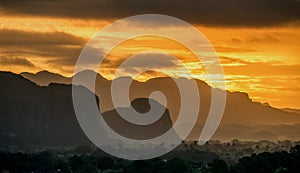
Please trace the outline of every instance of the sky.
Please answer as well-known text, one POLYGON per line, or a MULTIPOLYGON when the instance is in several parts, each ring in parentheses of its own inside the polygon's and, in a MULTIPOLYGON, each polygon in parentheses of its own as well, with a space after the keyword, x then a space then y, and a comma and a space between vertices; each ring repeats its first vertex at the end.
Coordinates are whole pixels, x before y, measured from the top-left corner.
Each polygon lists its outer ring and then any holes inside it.
MULTIPOLYGON (((193 25, 206 36, 215 50, 222 64, 226 81, 226 90, 247 92, 252 100, 270 104, 275 107, 282 108, 286 107, 300 109, 300 11, 300 0, 294 0, 198 0, 182 1, 176 0, 172 1, 156 0, 149 1, 141 0, 88 0, 84 1, 74 0, 10 0, 0 2, 0 69, 4 71, 11 71, 16 73, 27 72, 35 72, 46 70, 68 76, 73 75, 74 65, 84 45, 99 31, 109 24, 122 18, 140 14, 162 14, 176 17, 193 25)), ((150 78, 167 75, 177 77, 193 77, 209 82, 202 63, 209 62, 198 62, 186 48, 178 43, 164 38, 146 36, 132 39, 121 44, 109 54, 99 70, 104 77, 112 79, 115 71, 123 60, 135 54, 141 54, 157 65, 152 67, 158 72, 150 71, 139 76, 137 80, 144 81, 150 78), (179 63, 154 52, 142 53, 149 50, 159 50, 180 58, 184 65, 190 69, 193 75, 186 76, 179 63)), ((156 29, 137 24, 127 24, 128 32, 137 29, 145 30, 150 29, 156 29)), ((122 37, 121 31, 117 30, 107 34, 111 37, 122 37)), ((146 63, 141 62, 134 70, 143 69, 146 63)), ((124 75, 131 75, 131 71, 123 69, 124 75)), ((170 26, 175 32, 178 26, 174 25, 170 26)), ((218 74, 213 77, 218 81, 218 74)), ((168 28, 162 28, 169 32, 168 28)), ((162 24, 157 22, 158 27, 162 24)))

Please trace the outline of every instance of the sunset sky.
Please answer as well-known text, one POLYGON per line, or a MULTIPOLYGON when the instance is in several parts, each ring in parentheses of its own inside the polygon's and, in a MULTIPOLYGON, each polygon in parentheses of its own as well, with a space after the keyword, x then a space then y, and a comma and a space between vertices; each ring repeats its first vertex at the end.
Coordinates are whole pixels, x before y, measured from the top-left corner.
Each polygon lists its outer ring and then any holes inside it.
MULTIPOLYGON (((114 0, 109 1, 103 0, 88 0, 84 1, 72 0, 26 0, 20 1, 14 0, 0 1, 0 71, 11 71, 16 73, 27 72, 35 72, 46 70, 68 76, 73 75, 74 66, 81 50, 87 42, 92 37, 105 26, 121 18, 139 14, 154 13, 173 16, 186 21, 190 23, 201 31, 211 43, 220 59, 224 70, 227 90, 247 92, 254 101, 266 102, 275 107, 283 108, 287 107, 300 109, 300 0, 240 0, 224 1, 220 0, 164 1, 155 0, 151 1, 129 0, 130 1, 114 0)), ((176 62, 163 62, 156 70, 171 76, 195 77, 203 80, 207 80, 201 64, 194 59, 192 54, 180 44, 166 39, 153 37, 140 37, 126 42, 120 45, 107 58, 112 61, 106 64, 99 70, 104 77, 111 79, 114 71, 118 66, 119 62, 134 54, 152 49, 161 50, 180 58, 187 67, 192 70, 193 76, 185 76, 176 62)), ((148 73, 138 77, 141 81, 162 75, 160 73, 148 73)), ((135 29, 145 29, 145 26, 137 25, 127 25, 128 32, 135 29)), ((117 29, 112 35, 116 37, 122 37, 117 29)), ((130 71, 124 71, 124 75, 130 75, 130 71)))

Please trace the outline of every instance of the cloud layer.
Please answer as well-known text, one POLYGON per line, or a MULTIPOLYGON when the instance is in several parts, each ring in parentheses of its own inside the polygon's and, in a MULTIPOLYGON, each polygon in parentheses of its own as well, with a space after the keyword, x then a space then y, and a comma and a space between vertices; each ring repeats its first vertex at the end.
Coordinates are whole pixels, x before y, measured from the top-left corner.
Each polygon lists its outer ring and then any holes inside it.
POLYGON ((35 65, 31 62, 25 58, 23 57, 0 57, 0 65, 13 65, 17 66, 30 67, 35 67, 35 65))
POLYGON ((193 0, 185 1, 175 0, 171 1, 163 0, 153 0, 149 1, 145 0, 109 0, 87 0, 83 1, 79 0, 62 0, 58 1, 54 0, 51 1, 47 0, 25 0, 21 1, 17 0, 11 0, 7 1, 1 1, 0 6, 4 14, 21 15, 53 16, 58 17, 86 18, 109 19, 121 18, 139 14, 154 13, 169 15, 197 24, 215 26, 267 26, 280 25, 291 22, 299 22, 300 18, 300 0, 232 0, 228 1, 220 0, 193 0))
POLYGON ((81 50, 86 41, 79 37, 70 34, 59 32, 48 32, 44 33, 40 32, 27 32, 16 30, 0 30, 0 50, 1 54, 0 61, 1 64, 20 65, 26 66, 28 67, 33 65, 28 58, 26 59, 22 57, 34 57, 38 58, 45 59, 50 63, 55 63, 67 65, 74 65, 81 50))

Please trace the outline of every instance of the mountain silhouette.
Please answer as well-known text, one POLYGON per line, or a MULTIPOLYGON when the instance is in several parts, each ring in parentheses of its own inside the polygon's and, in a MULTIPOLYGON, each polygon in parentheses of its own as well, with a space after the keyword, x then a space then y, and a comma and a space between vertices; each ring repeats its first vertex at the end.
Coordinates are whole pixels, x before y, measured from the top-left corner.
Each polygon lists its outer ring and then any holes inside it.
POLYGON ((72 79, 61 75, 60 74, 52 73, 48 71, 41 71, 35 74, 26 72, 21 73, 20 75, 27 79, 28 79, 35 82, 36 83, 41 86, 47 86, 51 83, 69 84, 73 83, 72 82, 72 79))
MULTIPOLYGON (((0 136, 2 145, 26 145, 49 146, 59 146, 83 144, 90 144, 89 140, 84 135, 76 119, 72 102, 72 89, 71 85, 59 84, 51 84, 46 87, 41 87, 26 79, 18 75, 8 72, 1 72, 0 75, 0 101, 1 131, 0 136)), ((77 85, 84 92, 87 94, 93 94, 85 88, 77 85)))
MULTIPOLYGON (((258 124, 283 124, 300 123, 300 118, 299 113, 282 110, 257 102, 253 102, 249 97, 247 93, 239 92, 231 92, 227 91, 227 98, 226 107, 222 122, 225 123, 258 124)), ((154 91, 160 91, 164 93, 168 102, 167 107, 169 110, 173 120, 177 118, 180 108, 180 95, 179 90, 176 84, 173 80, 187 80, 189 79, 181 78, 175 79, 168 77, 152 78, 145 82, 140 82, 133 80, 130 91, 130 100, 137 98, 147 98, 154 91)), ((95 91, 101 101, 100 105, 102 113, 103 112, 114 109, 114 106, 111 99, 111 81, 106 79, 100 75, 96 73, 96 84, 95 91)), ((211 98, 211 90, 219 90, 211 87, 203 81, 196 80, 200 97, 200 116, 205 117, 209 113, 211 98)), ((83 71, 75 75, 84 76, 85 79, 90 80, 89 77, 94 71, 83 71)), ((27 78, 41 86, 39 82, 44 80, 39 78, 37 74, 38 81, 33 78, 27 78)), ((114 80, 132 80, 130 77, 121 77, 114 80)), ((54 83, 65 83, 60 82, 53 80, 54 83)), ((48 82, 52 84, 52 80, 48 82)), ((201 119, 205 121, 205 118, 201 119)))
MULTIPOLYGON (((161 135, 168 131, 168 130, 172 128, 172 123, 168 110, 166 109, 159 119, 153 123, 152 123, 148 125, 139 125, 129 122, 124 119, 119 115, 118 111, 121 111, 125 113, 130 113, 130 112, 129 108, 118 108, 111 111, 106 112, 102 115, 107 123, 114 131, 123 136, 131 139, 142 140, 151 139, 161 135)), ((131 107, 133 108, 138 112, 137 114, 133 113, 133 116, 142 116, 138 114, 139 113, 143 113, 147 113, 151 109, 151 105, 155 105, 153 106, 158 106, 164 109, 164 107, 154 100, 145 98, 140 98, 133 100, 131 103, 131 107), (150 105, 149 101, 152 104, 150 105)))
MULTIPOLYGON (((0 72, 0 124, 0 145, 4 146, 8 145, 35 146, 64 146, 93 145, 83 132, 76 118, 73 106, 72 97, 72 85, 62 84, 56 84, 52 83, 47 86, 39 86, 19 75, 8 72, 0 72)), ((111 127, 115 131, 123 135, 131 135, 138 139, 147 139, 155 137, 163 133, 172 127, 172 124, 168 110, 163 107, 165 112, 157 122, 140 128, 121 119, 115 109, 102 114, 105 120, 111 127)), ((137 111, 144 112, 150 109, 150 103, 162 107, 158 102, 143 98, 133 100, 131 106, 137 111)), ((79 88, 81 92, 97 97, 97 96, 84 87, 80 86, 74 86, 79 88)), ((119 109, 129 110, 129 108, 124 107, 119 109)))
MULTIPOLYGON (((227 97, 226 105, 223 117, 219 129, 226 131, 231 131, 230 135, 227 135, 218 130, 214 136, 216 138, 225 139, 226 136, 229 139, 236 137, 243 139, 252 139, 250 136, 259 136, 269 130, 261 128, 250 132, 256 135, 249 135, 250 131, 245 131, 245 133, 240 133, 243 129, 234 128, 238 125, 245 128, 260 125, 265 126, 263 127, 276 126, 283 127, 283 125, 293 126, 293 129, 299 131, 300 129, 297 125, 300 121, 300 114, 293 112, 288 112, 280 109, 274 108, 268 105, 253 101, 249 98, 248 93, 223 91, 227 93, 227 97)), ((137 98, 148 98, 153 91, 161 91, 165 95, 167 102, 166 106, 170 114, 172 122, 174 123, 178 117, 180 110, 180 92, 174 80, 188 82, 191 80, 184 78, 180 78, 176 79, 168 77, 161 77, 147 80, 146 82, 140 82, 133 80, 131 84, 130 88, 129 97, 131 101, 137 98)), ((200 97, 200 109, 198 119, 189 139, 198 139, 210 110, 211 98, 211 91, 220 89, 213 88, 203 81, 195 80, 197 84, 200 97)), ((100 110, 103 112, 109 111, 115 108, 111 98, 111 85, 112 81, 108 80, 92 71, 83 71, 76 74, 78 76, 85 76, 82 78, 89 80, 93 80, 88 77, 91 76, 96 75, 96 79, 95 92, 100 100, 100 110)), ((293 135, 289 132, 284 133, 286 129, 282 129, 283 133, 275 137, 274 140, 284 138, 284 137, 299 138, 299 134, 298 136, 293 135)), ((113 80, 118 81, 122 80, 127 81, 132 80, 130 77, 120 77, 113 80)), ((117 86, 117 90, 124 90, 121 86, 117 86)), ((121 107, 127 107, 131 105, 121 105, 121 107)), ((193 107, 188 107, 189 110, 193 111, 193 107)), ((31 80, 39 84, 38 80, 31 80)), ((184 88, 185 90, 189 90, 189 88, 184 88)), ((276 132, 268 131, 276 134, 276 132)), ((269 132, 269 136, 273 136, 269 132)))
POLYGON ((288 112, 300 114, 300 109, 284 108, 280 109, 287 112, 288 112))

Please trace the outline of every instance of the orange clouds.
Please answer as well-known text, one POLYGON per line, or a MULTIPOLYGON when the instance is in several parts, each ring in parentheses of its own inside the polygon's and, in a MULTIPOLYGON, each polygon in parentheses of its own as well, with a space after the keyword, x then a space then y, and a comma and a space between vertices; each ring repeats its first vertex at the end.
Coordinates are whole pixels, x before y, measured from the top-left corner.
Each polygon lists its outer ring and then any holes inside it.
MULTIPOLYGON (((216 50, 223 65, 227 82, 227 89, 234 91, 243 91, 249 93, 251 98, 263 102, 268 102, 272 105, 278 107, 289 107, 300 108, 300 90, 298 86, 300 86, 300 53, 299 49, 300 41, 300 26, 296 25, 286 25, 288 26, 257 28, 209 27, 197 26, 200 31, 206 36, 216 50)), ((25 71, 36 72, 40 70, 47 70, 63 74, 69 76, 73 74, 73 67, 82 48, 88 40, 109 22, 105 20, 93 20, 56 18, 44 17, 29 17, 1 16, 0 32, 1 38, 0 42, 1 46, 0 51, 0 66, 1 70, 17 72, 21 72, 25 71)), ((166 52, 178 58, 193 72, 193 76, 203 80, 207 80, 205 71, 191 52, 183 46, 171 40, 155 37, 141 37, 124 42, 111 52, 104 63, 100 71, 104 76, 111 78, 114 71, 126 58, 145 51, 154 49, 166 52)), ((139 80, 146 80, 150 78, 167 75, 176 76, 185 76, 184 72, 181 67, 175 65, 167 68, 162 67, 158 68, 158 72, 148 72, 141 75, 139 80)), ((124 75, 130 75, 130 73, 124 73, 124 75)), ((218 81, 218 75, 214 77, 218 81)), ((116 34, 115 37, 122 36, 116 34)), ((205 63, 214 63, 212 62, 202 62, 205 63)))

